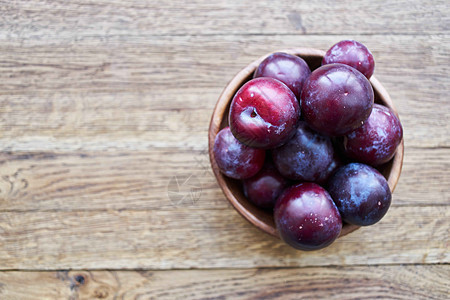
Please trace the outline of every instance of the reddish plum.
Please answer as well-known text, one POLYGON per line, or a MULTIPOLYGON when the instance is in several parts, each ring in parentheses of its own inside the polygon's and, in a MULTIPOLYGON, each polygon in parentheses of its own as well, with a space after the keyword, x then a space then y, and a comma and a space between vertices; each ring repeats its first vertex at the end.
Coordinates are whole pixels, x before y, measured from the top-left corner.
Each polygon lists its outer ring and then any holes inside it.
POLYGON ((310 68, 304 60, 297 56, 281 52, 277 52, 270 55, 260 63, 254 74, 254 78, 261 77, 267 77, 274 78, 279 80, 288 86, 299 100, 304 81, 308 78, 311 72, 310 68))
POLYGON ((374 93, 371 84, 364 75, 355 69, 346 65, 340 64, 329 64, 321 67, 312 72, 310 76, 305 82, 301 96, 301 107, 304 118, 309 125, 314 129, 324 134, 332 136, 344 135, 360 127, 369 116, 373 107, 374 99, 374 93))
POLYGON ((377 223, 386 213, 389 208, 391 201, 391 192, 385 178, 375 169, 367 165, 359 163, 351 163, 341 167, 329 181, 328 190, 340 212, 343 220, 351 224, 362 226, 367 226, 377 223))
POLYGON ((299 104, 292 91, 284 83, 272 78, 262 77, 251 80, 242 86, 235 95, 230 106, 229 119, 230 128, 235 137, 240 141, 245 144, 252 147, 268 149, 278 147, 287 141, 295 132, 300 115, 300 111, 299 104))
POLYGON ((371 52, 362 43, 352 40, 344 40, 337 43, 330 48, 326 53, 322 61, 322 65, 334 63, 340 63, 351 66, 359 71, 368 79, 373 75, 375 65, 373 56, 371 52))
POLYGON ((273 209, 277 198, 286 187, 289 181, 283 177, 277 170, 272 163, 266 163, 261 170, 254 176, 250 178, 243 181, 244 193, 249 200, 256 205, 261 208, 268 209, 273 209))
POLYGON ((272 150, 272 156, 275 166, 283 176, 294 180, 311 181, 315 181, 321 177, 321 173, 326 172, 329 166, 332 161, 334 152, 332 144, 329 138, 315 132, 307 126, 306 122, 300 121, 294 137, 281 147, 272 150))
POLYGON ((301 183, 285 190, 277 201, 274 211, 274 218, 276 226, 281 238, 288 244, 295 248, 302 250, 315 250, 323 248, 331 244, 340 234, 342 227, 342 220, 337 208, 327 191, 318 185, 313 183, 301 183))
POLYGON ((249 178, 258 173, 263 166, 265 158, 265 151, 261 149, 257 149, 249 147, 239 142, 232 134, 229 127, 226 127, 219 132, 216 136, 213 149, 215 160, 221 172, 227 176, 236 179, 244 179, 249 178))
POLYGON ((388 162, 394 155, 398 146, 402 140, 403 130, 400 121, 390 109, 379 104, 375 104, 370 116, 362 126, 349 134, 344 139, 344 145, 347 156, 360 162, 375 166, 388 162))

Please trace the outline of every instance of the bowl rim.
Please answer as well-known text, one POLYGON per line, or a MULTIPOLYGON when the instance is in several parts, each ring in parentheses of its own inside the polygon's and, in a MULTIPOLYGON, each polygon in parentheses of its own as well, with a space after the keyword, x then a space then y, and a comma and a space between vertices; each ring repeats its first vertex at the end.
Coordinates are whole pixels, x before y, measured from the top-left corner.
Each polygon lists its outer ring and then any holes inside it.
MULTIPOLYGON (((293 48, 274 51, 266 54, 258 58, 242 69, 232 78, 222 92, 215 106, 210 122, 208 136, 208 143, 210 160, 212 169, 218 183, 227 199, 238 212, 248 221, 261 230, 275 237, 279 237, 278 233, 275 226, 271 226, 257 217, 250 211, 240 203, 225 181, 224 175, 220 172, 214 157, 213 149, 215 137, 219 131, 223 120, 223 116, 229 105, 234 95, 247 79, 251 76, 262 61, 270 55, 277 52, 281 52, 303 57, 315 57, 320 58, 324 56, 326 52, 322 50, 311 48, 293 48)), ((390 172, 387 180, 391 191, 393 193, 398 182, 402 170, 404 151, 404 136, 401 141, 392 160, 390 172)), ((375 77, 371 75, 370 82, 373 88, 379 95, 380 100, 387 106, 394 111, 395 115, 399 118, 398 113, 387 91, 375 77)), ((361 226, 346 224, 342 229, 339 237, 344 236, 356 230, 361 226)))

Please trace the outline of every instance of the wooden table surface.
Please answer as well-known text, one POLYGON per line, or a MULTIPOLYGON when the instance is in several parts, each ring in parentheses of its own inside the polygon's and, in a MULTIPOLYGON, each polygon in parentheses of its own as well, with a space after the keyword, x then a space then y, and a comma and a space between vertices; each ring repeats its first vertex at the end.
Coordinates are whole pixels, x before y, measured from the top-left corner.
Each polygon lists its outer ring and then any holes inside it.
POLYGON ((69 1, 1 1, 0 12, 0 299, 154 299, 207 298, 350 299, 373 298, 418 299, 448 299, 450 291, 450 121, 450 6, 448 0, 424 1, 250 1, 173 1, 77 0, 69 1), (303 47, 325 49, 346 38, 358 39, 371 49, 376 60, 375 75, 387 89, 399 111, 404 128, 405 150, 403 172, 393 198, 392 207, 384 219, 375 226, 361 229, 339 240, 327 249, 314 252, 298 252, 253 227, 228 204, 212 174, 207 153, 207 130, 214 105, 227 82, 243 67, 265 53, 281 49, 303 47), (190 186, 201 186, 201 194, 190 194, 190 186))

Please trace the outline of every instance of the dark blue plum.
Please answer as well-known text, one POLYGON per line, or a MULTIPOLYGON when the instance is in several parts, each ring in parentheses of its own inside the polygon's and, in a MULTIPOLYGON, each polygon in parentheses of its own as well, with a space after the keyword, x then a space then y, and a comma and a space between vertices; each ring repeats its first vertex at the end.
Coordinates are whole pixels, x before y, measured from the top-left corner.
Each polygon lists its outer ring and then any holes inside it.
POLYGON ((287 178, 294 180, 308 181, 313 182, 322 177, 332 162, 334 153, 333 146, 330 139, 312 130, 306 123, 301 121, 293 138, 288 141, 287 143, 280 147, 272 150, 272 157, 275 165, 282 175, 287 178))
POLYGON ((327 182, 338 169, 343 165, 342 161, 336 151, 335 152, 331 162, 328 167, 324 172, 320 173, 319 177, 314 181, 320 185, 324 186, 327 182))
POLYGON ((338 208, 343 220, 348 223, 361 226, 365 226, 372 225, 380 221, 389 209, 391 201, 391 192, 388 184, 383 175, 373 168, 367 165, 359 163, 351 163, 340 168, 329 181, 328 190, 335 203, 338 208))

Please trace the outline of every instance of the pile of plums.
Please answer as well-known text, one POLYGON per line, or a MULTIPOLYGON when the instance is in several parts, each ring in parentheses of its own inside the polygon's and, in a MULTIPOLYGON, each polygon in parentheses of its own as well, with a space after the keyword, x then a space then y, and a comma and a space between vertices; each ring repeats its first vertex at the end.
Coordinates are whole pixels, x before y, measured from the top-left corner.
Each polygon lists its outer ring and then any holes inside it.
POLYGON ((221 172, 227 176, 242 181, 245 196, 260 209, 273 210, 275 223, 280 236, 287 244, 302 250, 315 250, 328 246, 339 236, 344 222, 360 226, 374 225, 386 214, 391 202, 391 193, 387 181, 376 168, 392 159, 403 136, 401 123, 394 113, 387 107, 374 103, 374 92, 369 80, 374 70, 374 60, 370 51, 358 41, 346 40, 333 45, 323 57, 322 66, 312 71, 302 58, 284 53, 274 53, 263 60, 254 73, 254 78, 243 85, 234 96, 229 111, 229 127, 223 128, 216 136, 213 150, 215 159, 221 172))

